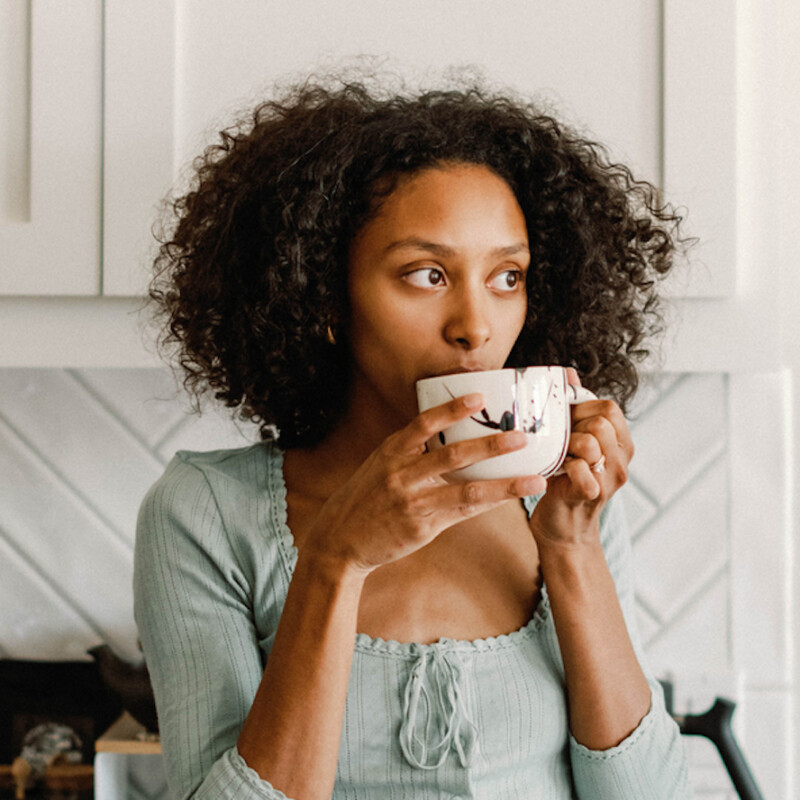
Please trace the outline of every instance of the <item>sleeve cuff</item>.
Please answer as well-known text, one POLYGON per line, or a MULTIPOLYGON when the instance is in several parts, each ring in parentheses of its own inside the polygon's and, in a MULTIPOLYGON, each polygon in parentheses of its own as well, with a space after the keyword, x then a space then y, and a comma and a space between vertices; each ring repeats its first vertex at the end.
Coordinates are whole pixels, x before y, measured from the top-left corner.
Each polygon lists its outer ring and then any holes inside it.
POLYGON ((292 800, 281 791, 275 788, 267 781, 262 779, 255 770, 248 766, 234 745, 225 752, 215 763, 193 797, 197 800, 207 798, 217 800, 292 800))
POLYGON ((592 750, 581 744, 570 734, 570 755, 577 796, 583 800, 606 800, 628 798, 639 800, 687 800, 691 797, 683 743, 677 725, 664 708, 661 694, 651 686, 651 707, 634 731, 619 744, 606 750, 592 750))

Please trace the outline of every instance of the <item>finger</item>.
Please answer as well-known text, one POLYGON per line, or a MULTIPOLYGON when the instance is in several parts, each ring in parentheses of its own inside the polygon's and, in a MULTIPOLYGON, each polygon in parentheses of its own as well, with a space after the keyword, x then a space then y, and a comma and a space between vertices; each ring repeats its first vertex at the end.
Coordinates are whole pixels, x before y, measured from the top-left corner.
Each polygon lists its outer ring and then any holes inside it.
POLYGON ((617 449, 617 430, 607 418, 599 415, 595 415, 574 423, 572 429, 572 434, 581 434, 580 440, 587 436, 590 436, 597 440, 599 446, 603 452, 608 452, 613 455, 613 450, 617 449))
POLYGON ((568 448, 568 454, 573 458, 581 459, 591 466, 599 461, 604 456, 604 451, 600 441, 591 433, 580 431, 573 431, 570 437, 568 448))
POLYGON ((593 433, 600 441, 604 452, 608 457, 616 458, 620 449, 624 458, 629 462, 633 456, 634 448, 630 431, 623 413, 617 404, 610 400, 599 400, 585 403, 574 407, 573 416, 573 430, 580 430, 593 433))
POLYGON ((528 436, 520 431, 510 431, 453 443, 426 455, 424 459, 420 459, 415 466, 418 471, 416 474, 422 479, 436 477, 465 467, 488 458, 523 449, 528 443, 528 436))
POLYGON ((566 367, 566 371, 567 383, 574 386, 581 386, 582 384, 578 373, 576 369, 572 367, 566 367))
POLYGON ((570 443, 570 453, 585 462, 599 484, 607 490, 613 487, 617 488, 627 482, 629 458, 621 445, 617 442, 615 430, 609 421, 602 417, 594 417, 579 424, 581 429, 572 432, 570 443))
POLYGON ((387 440, 387 447, 393 452, 404 454, 411 454, 423 452, 425 444, 428 440, 456 422, 480 411, 485 405, 485 399, 481 393, 472 393, 454 399, 420 413, 414 420, 387 440))
POLYGON ((581 404, 573 407, 573 427, 577 427, 579 423, 594 416, 599 416, 608 420, 613 428, 616 441, 623 450, 628 460, 632 459, 634 448, 632 438, 626 419, 618 404, 611 400, 597 400, 581 404))
POLYGON ((569 502, 580 502, 593 501, 599 498, 601 493, 601 486, 597 476, 591 470, 588 464, 583 458, 568 459, 564 462, 563 469, 570 483, 567 500, 569 502))
POLYGON ((546 480, 538 475, 506 479, 501 479, 486 481, 476 481, 459 484, 448 484, 434 489, 437 509, 434 513, 438 523, 446 527, 459 521, 476 516, 511 499, 517 499, 546 491, 546 480))

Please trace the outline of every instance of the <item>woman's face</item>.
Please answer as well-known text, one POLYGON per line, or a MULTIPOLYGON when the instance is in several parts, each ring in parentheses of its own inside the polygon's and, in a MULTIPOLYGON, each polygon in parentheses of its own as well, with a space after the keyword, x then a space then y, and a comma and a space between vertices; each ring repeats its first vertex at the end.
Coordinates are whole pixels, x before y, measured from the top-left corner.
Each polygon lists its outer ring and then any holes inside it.
POLYGON ((349 284, 351 315, 349 334, 355 371, 353 385, 357 398, 396 423, 403 423, 417 414, 415 382, 423 377, 458 371, 502 368, 521 330, 526 314, 525 274, 530 260, 524 215, 509 185, 485 166, 460 164, 426 169, 401 182, 384 201, 377 216, 366 223, 355 238, 350 251, 349 284))

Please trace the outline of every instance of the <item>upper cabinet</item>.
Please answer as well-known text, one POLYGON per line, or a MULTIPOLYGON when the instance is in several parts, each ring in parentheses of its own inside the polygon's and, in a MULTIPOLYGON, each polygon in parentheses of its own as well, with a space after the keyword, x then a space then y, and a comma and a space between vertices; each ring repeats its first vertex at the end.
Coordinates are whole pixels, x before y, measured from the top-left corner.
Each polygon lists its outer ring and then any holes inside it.
POLYGON ((607 146, 612 159, 632 165, 635 175, 660 185, 666 199, 687 210, 686 233, 699 236, 688 270, 678 270, 668 286, 681 320, 669 332, 666 366, 672 369, 776 368, 778 355, 764 356, 780 322, 772 304, 776 271, 767 198, 777 196, 763 164, 774 136, 769 74, 774 24, 756 0, 608 0, 604 3, 461 0, 353 0, 338 4, 252 0, 82 0, 77 4, 54 0, 6 0, 0 32, 0 332, 0 364, 94 363, 152 363, 128 333, 137 299, 145 293, 157 244, 153 235, 172 187, 185 185, 192 159, 218 138, 218 132, 274 91, 273 84, 301 80, 311 73, 357 75, 359 69, 403 77, 411 84, 434 85, 451 70, 483 73, 490 84, 509 86, 607 146), (1 340, 20 328, 36 331, 24 350, 9 354, 1 340), (41 295, 76 296, 74 305, 56 308, 41 295), (55 348, 43 339, 57 318, 60 335, 55 348), (115 319, 122 321, 98 345, 96 333, 115 319), (8 296, 35 295, 13 305, 8 296), (53 355, 63 346, 76 356, 53 355))
POLYGON ((3 19, 0 28, 0 238, 0 295, 97 295, 101 288, 101 248, 102 46, 102 4, 99 0, 65 3, 58 0, 11 0, 3 4, 3 19))
POLYGON ((695 297, 727 297, 735 290, 736 115, 737 111, 735 4, 722 0, 701 4, 686 0, 612 0, 603 4, 506 2, 499 6, 479 0, 460 0, 456 26, 450 2, 353 0, 326 12, 312 2, 264 4, 261 0, 238 0, 232 7, 213 0, 141 0, 136 5, 120 0, 106 0, 104 215, 104 294, 141 293, 153 247, 151 231, 162 200, 182 169, 239 113, 271 94, 273 81, 319 72, 346 71, 359 64, 429 83, 446 70, 477 64, 490 80, 541 99, 542 104, 609 147, 612 158, 632 164, 636 175, 664 185, 666 197, 690 208, 687 229, 703 236, 693 258, 704 265, 675 282, 672 294, 695 297))
POLYGON ((106 0, 104 292, 110 294, 141 293, 153 252, 152 227, 169 187, 185 176, 189 163, 236 117, 273 93, 273 83, 305 79, 312 72, 358 75, 359 68, 381 75, 404 75, 412 83, 435 84, 441 73, 454 69, 484 72, 489 81, 541 98, 543 106, 611 146, 613 157, 634 163, 637 173, 657 183, 661 173, 661 25, 659 0, 611 0, 602 4, 511 1, 498 4, 477 0, 459 0, 457 7, 443 0, 359 0, 327 5, 310 1, 265 3, 261 0, 241 0, 223 5, 216 0, 106 0))

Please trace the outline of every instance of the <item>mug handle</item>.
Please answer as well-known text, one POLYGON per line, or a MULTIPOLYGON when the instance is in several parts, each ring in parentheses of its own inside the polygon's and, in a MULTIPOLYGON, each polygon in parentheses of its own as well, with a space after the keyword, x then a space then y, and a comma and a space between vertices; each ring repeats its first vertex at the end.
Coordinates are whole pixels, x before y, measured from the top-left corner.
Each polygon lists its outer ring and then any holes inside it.
MULTIPOLYGON (((599 399, 594 393, 584 387, 568 384, 567 387, 567 398, 569 405, 576 405, 583 402, 599 399)), ((556 477, 566 474, 562 465, 556 471, 548 477, 556 477)))
POLYGON ((592 400, 597 400, 598 398, 593 392, 581 386, 577 386, 572 384, 567 384, 568 394, 567 399, 570 405, 576 405, 580 403, 592 400))

